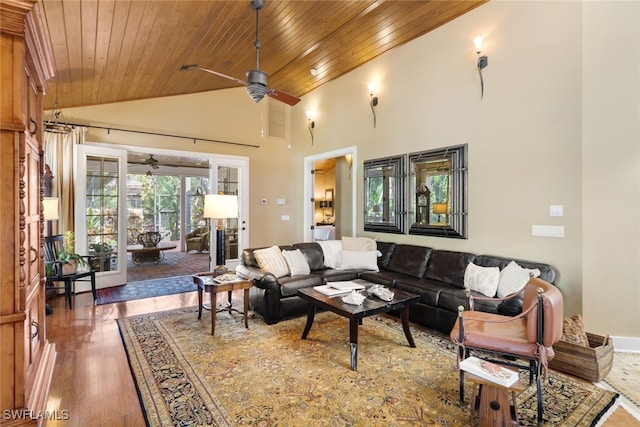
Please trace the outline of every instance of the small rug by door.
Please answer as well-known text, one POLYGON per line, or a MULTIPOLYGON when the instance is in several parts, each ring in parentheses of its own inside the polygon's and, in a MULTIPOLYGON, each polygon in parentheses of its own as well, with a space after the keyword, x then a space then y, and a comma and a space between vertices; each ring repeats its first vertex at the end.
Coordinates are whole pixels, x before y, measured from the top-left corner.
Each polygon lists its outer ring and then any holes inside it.
POLYGON ((192 275, 185 275, 180 276, 132 282, 127 284, 114 287, 97 289, 97 304, 99 305, 118 302, 148 298, 166 295, 178 294, 197 290, 196 285, 194 284, 192 275))
MULTIPOLYGON (((267 326, 259 316, 250 320, 249 329, 244 328, 242 316, 225 312, 218 313, 215 336, 210 335, 210 312, 204 312, 201 320, 197 320, 197 307, 117 319, 148 425, 153 426, 212 426, 249 425, 276 426, 469 425, 469 411, 458 407, 458 378, 454 348, 447 338, 415 325, 411 327, 417 348, 409 348, 397 318, 382 316, 366 317, 359 331, 358 372, 350 370, 348 320, 328 312, 319 313, 306 341, 300 339, 306 318, 298 318, 267 326)), ((544 386, 545 424, 556 426, 592 426, 616 400, 618 394, 552 371, 544 386)), ((535 386, 529 386, 519 397, 519 412, 522 425, 535 425, 536 403, 535 386)), ((470 393, 470 386, 467 380, 467 400, 470 393)))

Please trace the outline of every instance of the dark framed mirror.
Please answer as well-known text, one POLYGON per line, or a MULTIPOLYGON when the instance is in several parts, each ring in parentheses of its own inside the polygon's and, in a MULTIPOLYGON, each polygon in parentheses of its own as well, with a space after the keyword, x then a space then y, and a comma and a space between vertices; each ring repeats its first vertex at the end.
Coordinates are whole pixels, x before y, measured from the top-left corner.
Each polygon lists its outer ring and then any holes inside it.
POLYGON ((381 232, 396 233, 405 233, 404 194, 405 162, 405 156, 396 156, 366 161, 364 163, 364 230, 381 232))
POLYGON ((409 168, 409 217, 410 223, 409 234, 467 239, 467 144, 435 149, 408 154, 409 168))

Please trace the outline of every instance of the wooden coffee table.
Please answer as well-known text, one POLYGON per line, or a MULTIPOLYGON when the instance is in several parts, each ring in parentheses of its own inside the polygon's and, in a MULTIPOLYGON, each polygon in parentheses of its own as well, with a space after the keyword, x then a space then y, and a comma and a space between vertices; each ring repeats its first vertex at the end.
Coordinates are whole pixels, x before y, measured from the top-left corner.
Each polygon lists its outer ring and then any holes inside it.
POLYGON ((134 265, 139 265, 145 262, 154 262, 156 265, 164 259, 164 251, 177 248, 177 245, 172 243, 160 243, 156 246, 152 247, 146 247, 141 244, 128 245, 126 250, 132 254, 132 261, 134 265))
MULTIPOLYGON (((309 303, 307 321, 301 339, 306 339, 314 320, 316 309, 321 308, 332 312, 349 319, 351 369, 357 371, 358 327, 363 318, 377 314, 399 310, 403 329, 410 347, 416 347, 409 326, 409 306, 419 301, 421 296, 396 289, 391 289, 394 293, 394 300, 386 302, 374 296, 367 297, 362 304, 358 306, 344 303, 341 298, 344 294, 332 297, 323 294, 311 288, 299 289, 297 295, 309 303)), ((372 283, 357 281, 368 287, 372 283)), ((365 296, 367 291, 363 291, 365 296)))
POLYGON ((253 279, 240 279, 236 281, 232 281, 220 283, 214 281, 214 272, 207 272, 205 273, 197 273, 192 276, 195 283, 198 289, 198 319, 201 319, 203 304, 203 292, 207 292, 210 294, 211 314, 211 335, 214 335, 216 318, 216 313, 222 311, 227 311, 230 313, 233 311, 243 314, 245 326, 248 329, 249 291, 253 284, 253 279), (233 290, 244 290, 243 304, 244 302, 243 313, 233 307, 231 303, 231 298, 233 290), (216 311, 216 300, 217 294, 223 292, 228 292, 228 305, 216 311))

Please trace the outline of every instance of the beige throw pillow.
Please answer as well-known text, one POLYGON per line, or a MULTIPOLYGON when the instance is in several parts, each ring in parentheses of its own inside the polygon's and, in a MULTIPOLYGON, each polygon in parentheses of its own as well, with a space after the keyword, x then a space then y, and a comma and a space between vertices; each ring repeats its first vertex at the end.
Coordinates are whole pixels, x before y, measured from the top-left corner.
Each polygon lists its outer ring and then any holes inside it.
POLYGON ((375 240, 367 237, 348 237, 344 236, 342 239, 342 249, 350 251, 377 251, 377 245, 375 240))
POLYGON ((497 292, 497 296, 501 298, 511 294, 523 288, 527 284, 530 279, 530 274, 534 277, 540 276, 540 269, 528 269, 520 267, 515 261, 511 261, 500 273, 500 275, 497 292))
POLYGON ((497 267, 483 267, 470 263, 469 263, 465 271, 464 280, 464 286, 473 290, 479 292, 488 297, 494 297, 498 288, 500 273, 500 269, 497 267))
POLYGON ((277 278, 289 275, 289 269, 286 260, 278 246, 273 246, 269 248, 254 250, 254 256, 260 267, 262 269, 273 274, 277 278))
POLYGON ((292 251, 283 250, 282 253, 287 263, 290 272, 292 276, 306 274, 310 274, 310 268, 308 263, 306 259, 302 253, 298 248, 292 251))

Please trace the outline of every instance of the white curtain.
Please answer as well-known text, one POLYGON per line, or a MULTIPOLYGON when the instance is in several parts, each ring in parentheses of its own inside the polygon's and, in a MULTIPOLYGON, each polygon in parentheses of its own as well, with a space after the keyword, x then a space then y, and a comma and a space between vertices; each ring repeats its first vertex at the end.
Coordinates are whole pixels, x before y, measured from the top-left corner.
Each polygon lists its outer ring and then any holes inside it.
POLYGON ((75 193, 73 177, 74 167, 73 148, 75 144, 84 144, 87 128, 78 126, 75 126, 70 134, 60 134, 44 132, 44 162, 50 166, 53 175, 51 196, 59 198, 59 220, 52 223, 52 230, 53 234, 61 234, 66 231, 74 231, 74 197, 75 193))

